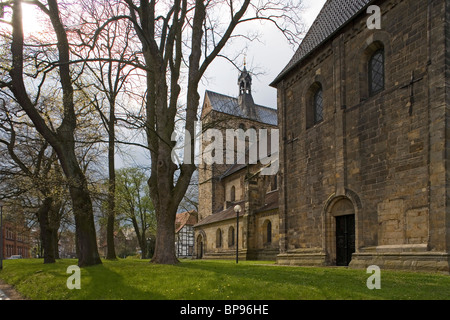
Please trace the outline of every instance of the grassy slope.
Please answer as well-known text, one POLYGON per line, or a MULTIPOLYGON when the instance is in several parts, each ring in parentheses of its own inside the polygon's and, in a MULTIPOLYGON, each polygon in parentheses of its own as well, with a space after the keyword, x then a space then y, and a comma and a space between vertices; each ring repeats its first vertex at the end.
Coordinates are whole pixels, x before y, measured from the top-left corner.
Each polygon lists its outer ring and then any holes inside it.
POLYGON ((450 276, 435 274, 404 272, 381 271, 381 290, 370 290, 365 286, 369 275, 363 270, 354 270, 343 268, 307 268, 274 266, 253 262, 243 262, 237 265, 230 261, 185 261, 175 266, 150 265, 148 260, 131 260, 103 261, 103 265, 81 269, 81 290, 68 290, 66 286, 67 279, 70 275, 66 273, 67 267, 76 264, 76 260, 62 260, 53 265, 44 265, 41 260, 9 260, 4 262, 4 270, 0 272, 0 278, 16 287, 19 292, 31 299, 50 300, 67 299, 98 300, 154 300, 158 299, 171 300, 293 300, 312 299, 316 300, 331 299, 450 299, 450 276))

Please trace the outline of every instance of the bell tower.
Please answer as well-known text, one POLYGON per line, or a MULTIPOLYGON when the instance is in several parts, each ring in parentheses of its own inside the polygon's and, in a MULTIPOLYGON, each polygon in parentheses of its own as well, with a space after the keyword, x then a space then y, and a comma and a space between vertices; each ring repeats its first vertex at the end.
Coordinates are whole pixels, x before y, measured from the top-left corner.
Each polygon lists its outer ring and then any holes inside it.
POLYGON ((238 97, 239 106, 242 112, 246 117, 253 118, 256 116, 255 108, 251 90, 252 80, 251 74, 247 71, 246 67, 246 63, 244 60, 244 68, 240 75, 238 79, 239 91, 239 99, 238 97))

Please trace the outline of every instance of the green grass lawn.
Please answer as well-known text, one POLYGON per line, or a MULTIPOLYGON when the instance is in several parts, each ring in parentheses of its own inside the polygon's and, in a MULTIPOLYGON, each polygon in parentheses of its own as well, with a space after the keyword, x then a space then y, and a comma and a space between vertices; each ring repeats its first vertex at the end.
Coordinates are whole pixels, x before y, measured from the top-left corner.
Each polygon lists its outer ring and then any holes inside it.
POLYGON ((276 266, 272 263, 252 262, 241 262, 237 265, 232 261, 192 261, 184 260, 176 266, 151 265, 148 260, 131 260, 103 261, 103 265, 81 269, 81 290, 69 290, 66 285, 69 275, 65 272, 70 265, 76 265, 77 260, 61 260, 53 265, 44 265, 42 260, 4 260, 4 270, 0 272, 0 278, 13 286, 28 299, 51 300, 69 299, 82 300, 302 300, 354 299, 358 300, 379 299, 397 299, 401 300, 414 299, 422 300, 435 299, 450 299, 450 276, 437 274, 390 271, 381 271, 381 290, 369 290, 365 284, 370 275, 364 270, 356 270, 344 268, 309 268, 276 266))

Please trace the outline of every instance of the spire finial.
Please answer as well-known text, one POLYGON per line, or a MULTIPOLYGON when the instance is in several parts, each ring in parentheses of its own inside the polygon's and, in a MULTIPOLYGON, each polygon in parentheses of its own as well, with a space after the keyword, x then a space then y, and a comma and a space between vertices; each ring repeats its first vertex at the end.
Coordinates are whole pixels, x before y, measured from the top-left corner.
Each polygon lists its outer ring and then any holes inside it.
POLYGON ((245 69, 247 64, 246 59, 246 55, 244 55, 244 67, 245 69))

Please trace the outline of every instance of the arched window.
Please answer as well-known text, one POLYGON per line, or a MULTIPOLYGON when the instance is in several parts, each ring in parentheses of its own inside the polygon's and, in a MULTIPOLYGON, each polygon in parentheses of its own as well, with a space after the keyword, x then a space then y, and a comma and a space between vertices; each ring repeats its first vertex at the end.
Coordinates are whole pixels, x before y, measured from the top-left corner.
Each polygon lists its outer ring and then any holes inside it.
POLYGON ((232 186, 230 192, 230 200, 231 202, 235 202, 236 200, 236 190, 235 186, 232 186))
POLYGON ((229 247, 233 247, 235 244, 235 230, 233 226, 230 226, 228 232, 228 245, 229 247))
POLYGON ((270 221, 267 224, 266 228, 268 229, 266 229, 267 235, 267 243, 271 243, 272 241, 272 225, 270 221))
POLYGON ((323 121, 324 117, 324 101, 323 90, 322 86, 319 82, 315 82, 310 88, 307 94, 306 103, 307 103, 306 110, 306 125, 307 129, 310 128, 323 121))
POLYGON ((268 244, 272 243, 272 224, 270 220, 266 220, 264 223, 264 236, 263 238, 264 244, 268 244))
POLYGON ((369 83, 369 92, 371 96, 383 90, 385 82, 385 71, 384 54, 384 50, 382 47, 373 53, 369 60, 368 66, 369 70, 368 69, 369 83))
POLYGON ((314 124, 317 124, 323 121, 323 91, 321 87, 317 90, 317 91, 314 96, 314 124))
POLYGON ((220 228, 218 230, 217 228, 216 235, 216 248, 221 248, 222 246, 222 232, 220 228))

